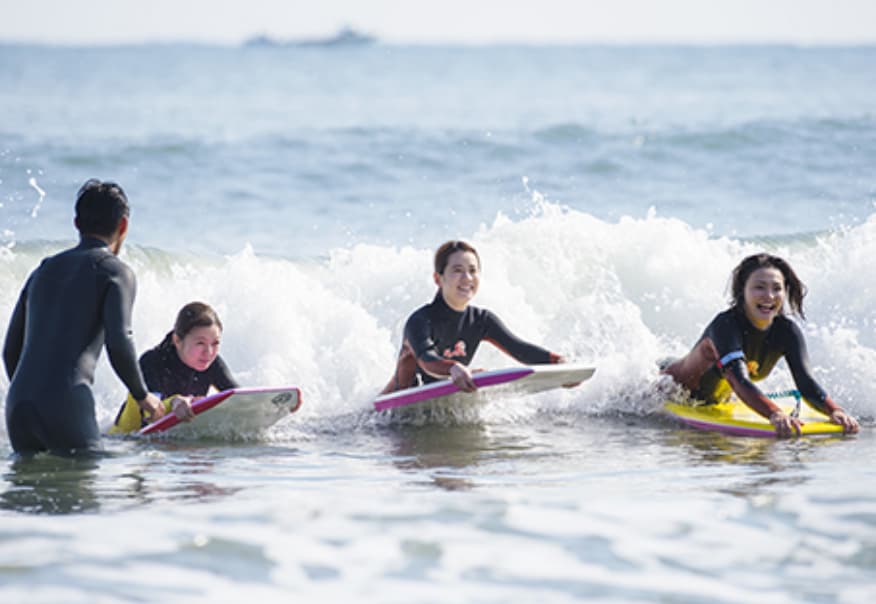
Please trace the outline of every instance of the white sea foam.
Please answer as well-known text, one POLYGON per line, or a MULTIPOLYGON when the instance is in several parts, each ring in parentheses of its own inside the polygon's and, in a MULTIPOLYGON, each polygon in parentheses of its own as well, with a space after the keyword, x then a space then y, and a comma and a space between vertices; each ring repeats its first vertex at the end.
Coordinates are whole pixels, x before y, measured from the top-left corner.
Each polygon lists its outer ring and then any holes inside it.
MULTIPOLYGON (((482 285, 475 303, 495 311, 515 333, 577 361, 598 367, 593 379, 578 389, 534 397, 524 406, 515 401, 491 406, 489 418, 512 420, 539 410, 584 413, 649 413, 661 399, 656 361, 685 353, 715 313, 726 307, 730 271, 743 256, 763 249, 787 257, 808 286, 806 331, 814 371, 827 390, 859 416, 874 416, 876 393, 871 371, 876 359, 876 290, 869 281, 869 259, 876 255, 876 214, 859 226, 832 233, 769 243, 714 237, 679 220, 660 216, 656 211, 610 223, 556 204, 541 203, 530 216, 513 221, 504 215, 470 233, 458 233, 478 247, 483 263, 482 285)), ((250 247, 226 257, 201 257, 130 247, 123 256, 138 273, 139 289, 135 312, 135 333, 139 351, 155 345, 171 327, 178 309, 190 300, 212 303, 224 321, 222 354, 240 381, 247 385, 301 385, 305 394, 299 420, 359 416, 391 375, 407 316, 434 296, 431 262, 437 239, 420 248, 365 245, 334 249, 327 259, 298 261, 256 255, 250 247)), ((1 311, 8 316, 24 276, 50 248, 40 245, 30 252, 10 252, 2 263, 4 285, 1 311)), ((100 363, 96 389, 102 421, 110 421, 125 393, 104 359, 100 363)), ((491 368, 515 363, 486 342, 481 345, 473 366, 491 368)), ((767 390, 784 389, 794 385, 783 363, 765 383, 767 390)))

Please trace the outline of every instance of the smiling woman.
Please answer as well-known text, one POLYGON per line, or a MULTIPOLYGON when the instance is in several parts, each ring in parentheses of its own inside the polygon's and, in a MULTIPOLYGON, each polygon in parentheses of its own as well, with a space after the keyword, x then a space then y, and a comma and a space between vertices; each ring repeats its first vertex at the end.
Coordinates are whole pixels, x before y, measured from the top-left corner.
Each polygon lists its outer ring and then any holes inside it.
POLYGON ((564 362, 560 355, 521 340, 509 331, 498 317, 488 310, 470 306, 480 284, 480 259, 474 247, 463 241, 447 241, 435 253, 433 278, 439 289, 431 303, 422 307, 410 316, 405 326, 402 346, 394 375, 380 394, 386 394, 401 389, 450 377, 455 385, 467 393, 478 389, 468 367, 482 339, 489 341, 519 361, 526 364, 542 364, 564 362))
POLYGON ((830 418, 832 422, 843 426, 845 432, 856 432, 859 424, 831 399, 812 376, 805 343, 800 328, 784 314, 786 297, 792 314, 804 318, 802 303, 806 289, 788 263, 779 257, 763 253, 747 257, 734 269, 732 285, 733 302, 731 307, 714 318, 690 353, 683 358, 668 365, 663 371, 691 391, 692 396, 711 404, 726 401, 733 392, 747 405, 771 422, 781 437, 800 433, 801 423, 798 418, 789 416, 752 383, 764 379, 782 357, 786 359, 797 387, 805 400, 814 408, 830 418))
MULTIPOLYGON (((180 420, 189 420, 194 417, 190 403, 209 394, 211 388, 217 391, 227 390, 238 386, 225 363, 219 355, 222 330, 222 324, 213 307, 201 302, 190 302, 179 311, 172 331, 168 333, 159 345, 143 354, 139 362, 148 390, 157 394, 180 420)), ((127 433, 138 430, 145 425, 150 418, 141 413, 130 396, 121 407, 109 434, 127 433)))

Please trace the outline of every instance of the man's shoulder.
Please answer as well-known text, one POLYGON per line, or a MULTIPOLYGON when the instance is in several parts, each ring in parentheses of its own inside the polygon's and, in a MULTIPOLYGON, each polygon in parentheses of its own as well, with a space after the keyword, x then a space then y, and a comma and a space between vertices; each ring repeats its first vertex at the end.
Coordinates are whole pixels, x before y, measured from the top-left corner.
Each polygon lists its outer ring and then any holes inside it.
POLYGON ((106 274, 111 277, 120 277, 129 280, 134 278, 134 273, 133 269, 117 256, 111 253, 109 250, 103 249, 101 254, 101 250, 93 250, 94 265, 97 270, 106 274))
POLYGON ((60 263, 68 262, 74 259, 80 250, 78 246, 67 248, 57 252, 54 254, 43 258, 38 268, 41 268, 45 266, 51 266, 60 263))
POLYGON ((80 247, 76 246, 59 251, 51 256, 44 257, 33 273, 35 276, 42 275, 46 275, 50 278, 59 273, 69 274, 75 272, 79 273, 84 269, 93 268, 97 267, 94 257, 90 252, 93 250, 85 250, 80 247))
POLYGON ((73 263, 89 263, 97 267, 109 270, 131 270, 128 266, 105 246, 97 247, 85 247, 78 245, 61 251, 51 256, 44 258, 40 266, 73 263))

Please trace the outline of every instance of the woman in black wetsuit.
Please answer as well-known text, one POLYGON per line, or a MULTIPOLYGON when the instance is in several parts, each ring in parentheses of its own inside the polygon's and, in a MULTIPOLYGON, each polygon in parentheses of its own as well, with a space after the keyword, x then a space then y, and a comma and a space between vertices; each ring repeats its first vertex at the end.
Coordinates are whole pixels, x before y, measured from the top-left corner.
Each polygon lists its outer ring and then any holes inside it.
POLYGON ((382 394, 449 377, 463 391, 471 392, 477 389, 468 367, 481 341, 488 340, 520 362, 527 364, 542 364, 564 362, 559 355, 520 339, 510 332, 496 315, 488 310, 471 306, 470 302, 477 292, 480 279, 480 259, 474 247, 462 241, 450 241, 443 244, 435 253, 433 278, 439 289, 431 303, 422 307, 412 314, 405 325, 402 345, 394 375, 383 390, 382 394))
MULTIPOLYGON (((238 386, 222 358, 218 354, 221 342, 222 324, 215 310, 208 305, 200 302, 187 303, 179 312, 173 330, 167 334, 160 344, 142 355, 139 362, 148 390, 164 400, 168 411, 173 411, 181 420, 190 420, 193 416, 191 405, 192 400, 207 395, 211 387, 218 391, 234 388, 238 386)), ((109 433, 127 433, 141 428, 144 424, 144 418, 130 397, 121 408, 109 433)))
POLYGON ((752 383, 766 377, 781 357, 785 358, 796 385, 802 396, 812 407, 829 417, 831 422, 842 425, 845 432, 858 432, 858 422, 835 403, 812 377, 805 342, 800 328, 784 314, 786 298, 792 313, 804 318, 802 302, 806 292, 805 287, 787 262, 778 257, 763 253, 746 257, 733 271, 731 308, 717 315, 707 327, 700 339, 688 355, 664 368, 663 372, 672 376, 676 382, 689 389, 693 397, 711 403, 727 400, 733 392, 746 404, 773 424, 779 436, 789 436, 800 433, 800 420, 785 413, 752 383))

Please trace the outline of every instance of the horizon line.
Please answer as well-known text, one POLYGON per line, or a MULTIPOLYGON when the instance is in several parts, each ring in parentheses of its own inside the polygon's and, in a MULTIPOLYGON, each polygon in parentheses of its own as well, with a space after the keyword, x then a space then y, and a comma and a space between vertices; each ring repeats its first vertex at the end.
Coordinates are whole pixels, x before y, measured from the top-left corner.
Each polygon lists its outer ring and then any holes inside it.
MULTIPOLYGON (((689 38, 667 39, 623 39, 540 40, 526 39, 464 40, 457 39, 427 40, 376 39, 372 42, 361 44, 307 44, 305 39, 288 39, 270 38, 275 42, 261 48, 294 49, 339 49, 343 48, 358 49, 373 47, 481 47, 504 46, 557 47, 586 46, 658 46, 721 47, 736 46, 745 47, 772 46, 810 48, 814 47, 843 48, 876 46, 876 39, 822 39, 810 40, 788 39, 761 39, 733 38, 714 40, 689 38)), ((236 48, 260 48, 247 43, 264 35, 254 34, 239 40, 211 40, 194 37, 168 38, 147 38, 132 40, 81 41, 77 40, 48 40, 17 38, 0 38, 0 46, 30 46, 64 48, 100 48, 154 46, 190 46, 236 48)))

